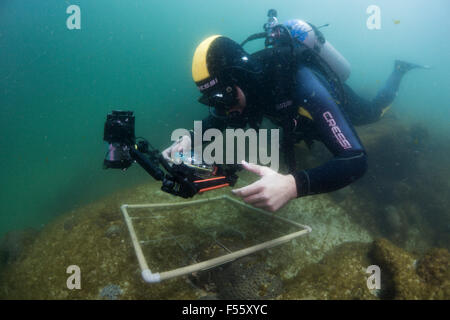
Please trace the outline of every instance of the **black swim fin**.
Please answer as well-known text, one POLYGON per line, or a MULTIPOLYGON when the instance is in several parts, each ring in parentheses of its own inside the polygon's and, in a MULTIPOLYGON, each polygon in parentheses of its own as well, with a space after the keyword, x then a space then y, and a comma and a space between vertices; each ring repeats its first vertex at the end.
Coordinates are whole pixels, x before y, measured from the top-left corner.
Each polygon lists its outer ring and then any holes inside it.
POLYGON ((431 67, 427 65, 420 65, 400 60, 395 60, 395 70, 398 70, 404 73, 413 69, 419 68, 420 69, 430 69, 431 67))

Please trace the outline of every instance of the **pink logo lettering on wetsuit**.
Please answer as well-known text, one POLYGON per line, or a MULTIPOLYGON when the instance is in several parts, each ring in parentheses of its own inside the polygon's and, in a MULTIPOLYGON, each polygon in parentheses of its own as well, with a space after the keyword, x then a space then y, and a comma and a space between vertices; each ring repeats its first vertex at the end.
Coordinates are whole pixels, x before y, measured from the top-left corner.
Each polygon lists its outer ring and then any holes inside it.
POLYGON ((352 147, 350 143, 337 125, 332 115, 328 110, 327 112, 323 113, 323 116, 325 120, 326 120, 339 144, 345 149, 348 149, 352 147))

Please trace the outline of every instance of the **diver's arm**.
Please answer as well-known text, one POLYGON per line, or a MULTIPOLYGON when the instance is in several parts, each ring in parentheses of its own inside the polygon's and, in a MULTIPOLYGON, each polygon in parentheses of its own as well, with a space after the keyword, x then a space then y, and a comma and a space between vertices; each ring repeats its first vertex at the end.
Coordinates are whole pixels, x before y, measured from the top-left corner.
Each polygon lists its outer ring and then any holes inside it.
POLYGON ((303 170, 293 173, 296 183, 298 197, 308 195, 323 193, 333 191, 344 187, 361 177, 367 171, 367 158, 366 153, 356 133, 351 125, 345 118, 334 99, 313 72, 307 68, 303 67, 297 73, 296 97, 298 101, 303 101, 302 106, 311 114, 316 128, 323 142, 334 156, 331 160, 315 168, 303 170))

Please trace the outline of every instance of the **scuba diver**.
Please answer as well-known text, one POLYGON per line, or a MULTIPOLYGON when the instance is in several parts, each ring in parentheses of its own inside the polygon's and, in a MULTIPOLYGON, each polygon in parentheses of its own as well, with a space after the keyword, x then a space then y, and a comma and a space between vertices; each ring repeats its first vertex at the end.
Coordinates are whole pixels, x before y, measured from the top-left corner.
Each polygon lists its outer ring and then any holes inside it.
MULTIPOLYGON (((266 32, 249 37, 242 45, 224 36, 214 35, 202 41, 195 50, 192 66, 192 77, 201 93, 199 102, 209 107, 210 115, 202 121, 202 130, 249 127, 258 129, 264 116, 282 129, 283 136, 281 145, 290 174, 284 175, 264 166, 242 162, 243 168, 261 176, 259 180, 247 186, 232 191, 252 206, 275 212, 294 198, 334 191, 344 187, 363 176, 367 169, 367 157, 366 152, 353 126, 372 123, 380 119, 393 101, 399 89, 401 79, 410 69, 428 67, 397 60, 394 64, 394 68, 386 83, 371 101, 358 96, 345 82, 350 73, 350 65, 324 37, 319 28, 300 20, 292 20, 280 25, 276 20, 276 12, 269 12, 269 21, 264 27, 266 32), (332 159, 315 168, 296 170, 293 144, 303 141, 310 147, 314 139, 321 141, 333 155, 332 159), (247 41, 262 37, 266 38, 266 48, 252 54, 247 53, 242 47, 247 41)), ((172 154, 191 149, 193 135, 183 137, 162 152, 166 159, 172 154)))

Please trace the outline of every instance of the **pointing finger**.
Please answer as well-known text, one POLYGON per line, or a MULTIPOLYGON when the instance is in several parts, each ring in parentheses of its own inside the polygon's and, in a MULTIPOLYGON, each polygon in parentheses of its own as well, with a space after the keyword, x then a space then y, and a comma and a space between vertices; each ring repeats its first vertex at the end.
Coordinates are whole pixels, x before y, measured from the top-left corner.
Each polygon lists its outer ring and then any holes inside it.
POLYGON ((265 169, 266 167, 255 164, 249 163, 243 160, 242 161, 241 163, 244 168, 245 169, 260 176, 263 176, 265 173, 265 169))
POLYGON ((245 187, 243 187, 239 189, 232 190, 233 193, 238 196, 243 197, 247 197, 251 195, 256 194, 262 191, 263 189, 263 185, 260 184, 258 180, 257 182, 251 184, 245 187))

